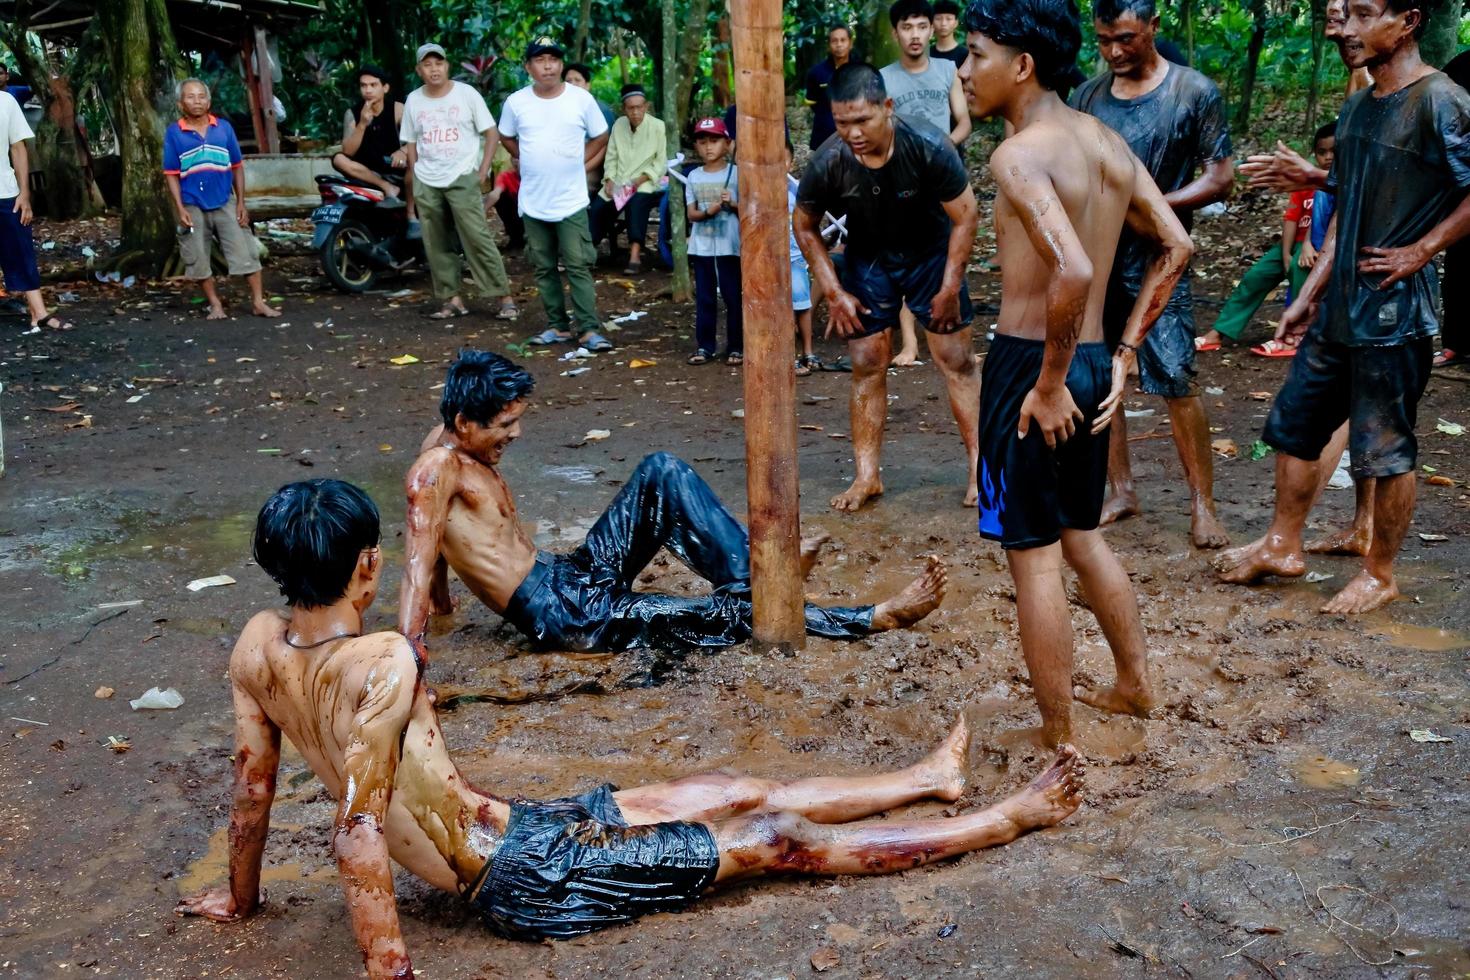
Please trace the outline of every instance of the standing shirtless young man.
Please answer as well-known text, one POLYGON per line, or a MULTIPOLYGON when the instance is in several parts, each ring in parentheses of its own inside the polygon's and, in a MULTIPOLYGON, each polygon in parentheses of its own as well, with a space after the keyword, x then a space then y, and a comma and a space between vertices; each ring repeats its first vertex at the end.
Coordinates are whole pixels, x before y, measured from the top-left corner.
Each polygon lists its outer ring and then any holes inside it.
POLYGON ((381 568, 378 510, 360 489, 337 480, 321 480, 284 486, 264 505, 255 528, 255 560, 280 585, 291 611, 262 611, 249 622, 230 657, 230 674, 236 724, 234 794, 230 820, 229 882, 182 899, 176 911, 232 923, 256 913, 265 899, 258 886, 284 733, 339 803, 331 836, 355 936, 371 979, 414 976, 397 916, 392 861, 444 891, 456 892, 496 931, 520 939, 564 938, 686 906, 716 883, 773 873, 870 874, 897 871, 1012 840, 1030 830, 1054 825, 1076 810, 1082 801, 1083 767, 1074 749, 1064 745, 1051 767, 1022 791, 993 807, 951 818, 838 825, 928 797, 954 802, 964 789, 968 732, 963 719, 935 751, 907 770, 870 776, 817 778, 785 782, 714 772, 619 792, 608 784, 577 797, 541 803, 496 797, 471 787, 450 758, 414 650, 397 632, 362 635, 364 613, 375 598, 381 568))
POLYGON ((1146 667, 1146 642, 1130 580, 1098 530, 1108 469, 1108 426, 1115 417, 1141 342, 1161 313, 1194 250, 1188 235, 1149 174, 1120 136, 1100 121, 1069 108, 1060 97, 1080 77, 1075 62, 1082 34, 1073 0, 975 0, 965 13, 969 56, 960 73, 974 117, 1003 117, 1015 133, 997 148, 989 163, 997 184, 994 215, 1002 273, 1002 301, 997 333, 986 360, 981 388, 979 529, 984 537, 1002 542, 1015 580, 1021 643, 1042 718, 1042 738, 1049 746, 1067 741, 1071 733, 1073 638, 1061 563, 1071 565, 1114 654, 1117 682, 1107 690, 1078 693, 1082 700, 1104 710, 1146 716, 1154 704, 1146 667), (1112 264, 1124 226, 1153 252, 1112 359, 1103 341, 1103 312, 1112 264))
MULTIPOLYGON (((517 437, 534 382, 530 374, 500 355, 467 349, 450 365, 441 401, 442 424, 430 434, 405 481, 408 500, 406 556, 399 617, 401 633, 421 644, 429 615, 450 613, 446 568, 451 567, 476 596, 537 643, 573 650, 623 650, 640 646, 717 648, 739 643, 752 635, 748 533, 688 464, 665 452, 646 456, 576 550, 563 555, 538 552, 521 527, 510 491, 497 468, 504 452, 517 437), (659 550, 665 547, 715 588, 708 596, 686 597, 633 591, 633 582, 659 550)), ((806 629, 813 635, 849 640, 914 624, 939 606, 946 586, 945 566, 931 556, 923 573, 898 595, 873 607, 805 607, 806 629)), ((802 542, 804 572, 810 572, 825 536, 802 542)))

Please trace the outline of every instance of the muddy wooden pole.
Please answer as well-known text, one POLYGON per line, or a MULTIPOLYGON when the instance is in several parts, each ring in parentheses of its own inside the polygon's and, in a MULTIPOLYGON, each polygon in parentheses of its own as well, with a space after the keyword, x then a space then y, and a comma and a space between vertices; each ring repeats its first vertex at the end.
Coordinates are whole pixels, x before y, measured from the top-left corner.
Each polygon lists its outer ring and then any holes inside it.
POLYGON ((803 587, 799 557, 799 496, 794 361, 795 354, 788 239, 782 13, 781 0, 735 0, 730 5, 738 113, 736 151, 738 169, 745 349, 744 381, 746 450, 755 642, 799 649, 804 643, 803 587))

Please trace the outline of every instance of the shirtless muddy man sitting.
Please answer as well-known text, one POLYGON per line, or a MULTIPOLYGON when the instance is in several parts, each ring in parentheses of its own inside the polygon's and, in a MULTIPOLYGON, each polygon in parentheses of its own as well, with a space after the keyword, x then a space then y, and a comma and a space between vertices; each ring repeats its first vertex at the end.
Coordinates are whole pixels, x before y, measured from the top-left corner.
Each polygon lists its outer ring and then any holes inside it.
POLYGON ((1011 841, 1029 830, 1055 825, 1076 810, 1082 800, 1083 766, 1074 749, 1064 745, 1051 766, 1021 792, 990 808, 953 817, 847 823, 924 798, 956 801, 965 786, 968 731, 963 720, 933 752, 908 769, 878 775, 778 781, 717 772, 624 791, 605 785, 576 797, 546 802, 505 799, 473 788, 450 759, 415 649, 397 632, 362 635, 364 613, 376 596, 381 568, 378 512, 363 490, 335 480, 286 485, 265 503, 253 536, 255 561, 280 585, 290 611, 261 611, 245 628, 229 660, 236 726, 228 883, 181 900, 176 911, 229 923, 256 913, 265 899, 258 885, 284 733, 338 802, 332 841, 356 939, 371 978, 413 976, 395 907, 392 860, 432 885, 459 894, 493 929, 511 937, 533 939, 571 937, 655 912, 681 909, 716 884, 756 875, 795 872, 825 875, 886 873, 1011 841))
MULTIPOLYGON (((467 349, 449 367, 440 405, 443 424, 431 432, 407 478, 407 543, 399 613, 400 631, 421 649, 429 615, 452 612, 446 577, 449 566, 475 595, 538 644, 561 649, 618 651, 638 647, 726 647, 752 635, 748 533, 690 466, 666 452, 645 457, 576 550, 566 555, 538 552, 519 523, 511 491, 497 469, 504 452, 518 436, 534 383, 530 374, 500 355, 467 349), (633 582, 662 547, 715 587, 707 596, 686 597, 634 591, 633 582)), ((805 607, 806 629, 812 635, 847 640, 911 625, 939 607, 946 585, 945 566, 931 556, 922 574, 896 596, 873 607, 805 607)), ((810 572, 825 536, 802 542, 803 572, 810 572)))

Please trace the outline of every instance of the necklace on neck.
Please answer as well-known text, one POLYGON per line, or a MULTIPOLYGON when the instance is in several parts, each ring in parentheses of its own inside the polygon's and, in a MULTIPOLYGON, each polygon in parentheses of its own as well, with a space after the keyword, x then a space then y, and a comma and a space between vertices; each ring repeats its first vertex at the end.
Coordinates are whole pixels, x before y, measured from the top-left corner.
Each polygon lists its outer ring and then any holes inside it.
POLYGON ((311 644, 299 644, 292 641, 289 635, 285 636, 285 641, 289 647, 302 650, 312 649, 336 640, 348 638, 356 638, 361 636, 361 632, 343 632, 311 644))

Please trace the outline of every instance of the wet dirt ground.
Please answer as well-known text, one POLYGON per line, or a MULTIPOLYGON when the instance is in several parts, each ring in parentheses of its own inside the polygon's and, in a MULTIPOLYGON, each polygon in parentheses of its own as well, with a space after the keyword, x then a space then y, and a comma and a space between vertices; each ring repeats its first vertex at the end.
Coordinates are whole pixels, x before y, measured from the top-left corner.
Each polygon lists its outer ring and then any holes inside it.
MULTIPOLYGON (((1421 460, 1460 486, 1420 485, 1420 506, 1398 567, 1408 600, 1353 622, 1315 612, 1353 571, 1351 559, 1312 558, 1327 580, 1249 588, 1222 587, 1186 540, 1185 492, 1161 403, 1134 396, 1131 436, 1146 514, 1107 532, 1138 588, 1164 708, 1149 722, 1078 709, 1080 745, 1090 761, 1088 804, 1063 826, 998 849, 891 877, 756 881, 712 896, 693 909, 564 943, 533 945, 496 939, 450 898, 398 875, 399 914, 420 977, 581 976, 880 977, 989 976, 1460 976, 1470 972, 1470 702, 1467 693, 1470 438, 1437 432, 1438 418, 1469 423, 1470 376, 1436 375, 1420 412, 1421 460), (1430 730, 1452 742, 1415 742, 1409 731, 1430 730)), ((234 635, 252 611, 279 602, 274 588, 248 558, 247 534, 263 497, 288 480, 337 475, 367 487, 383 509, 389 583, 368 627, 393 625, 403 508, 400 480, 435 413, 443 366, 461 344, 503 350, 543 326, 523 261, 509 264, 527 315, 508 326, 479 313, 444 326, 421 318, 424 297, 389 298, 403 283, 354 299, 330 293, 303 258, 273 263, 267 281, 286 306, 284 320, 205 323, 187 292, 159 284, 82 299, 77 332, 0 340, 7 470, 0 494, 0 976, 347 978, 360 971, 328 842, 333 805, 296 753, 286 753, 266 855, 269 907, 232 927, 173 917, 179 894, 224 880, 232 726, 225 670, 234 635), (183 692, 178 710, 132 712, 127 701, 155 685, 183 692), (238 584, 190 593, 186 582, 222 573, 238 584)), ((817 602, 844 603, 896 591, 932 551, 951 563, 949 600, 916 630, 845 645, 813 640, 794 658, 737 648, 714 655, 577 657, 523 651, 512 629, 471 600, 434 628, 432 680, 442 693, 484 691, 493 701, 462 701, 443 722, 456 759, 473 782, 499 792, 556 797, 610 780, 626 787, 720 766, 789 777, 903 766, 927 751, 964 709, 975 730, 967 808, 1012 792, 1044 765, 1027 732, 1037 721, 1017 643, 1013 591, 998 547, 980 541, 964 508, 960 447, 935 372, 928 364, 891 374, 884 499, 852 518, 825 506, 850 476, 846 374, 799 379, 803 522, 834 537, 808 586, 817 602)), ((691 311, 656 297, 664 277, 599 273, 603 313, 650 312, 613 335, 621 346, 573 378, 551 353, 531 357, 538 401, 502 467, 541 546, 572 547, 643 454, 668 449, 690 459, 738 512, 744 503, 741 376, 727 366, 685 367, 691 311)), ((1211 422, 1241 453, 1216 462, 1220 512, 1238 542, 1263 530, 1269 514, 1273 463, 1248 457, 1285 366, 1238 351, 1200 358, 1211 422)), ((1107 680, 1111 664, 1094 618, 1073 598, 1078 678, 1107 680)), ((1202 280, 1200 321, 1208 325, 1233 268, 1252 254, 1202 280)), ((697 589, 690 574, 664 560, 649 569, 648 588, 697 589)), ((1332 490, 1314 518, 1320 528, 1349 518, 1352 493, 1332 490)), ((996 278, 978 267, 970 279, 980 301, 995 302, 996 278)), ((1242 232, 1223 223, 1200 232, 1223 247, 1242 232)))

